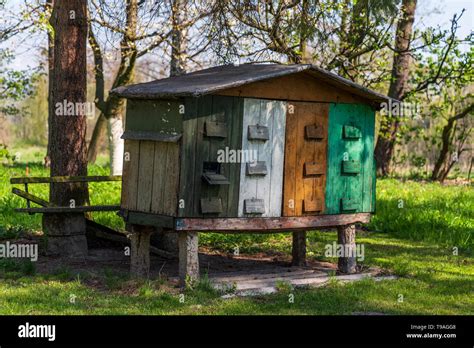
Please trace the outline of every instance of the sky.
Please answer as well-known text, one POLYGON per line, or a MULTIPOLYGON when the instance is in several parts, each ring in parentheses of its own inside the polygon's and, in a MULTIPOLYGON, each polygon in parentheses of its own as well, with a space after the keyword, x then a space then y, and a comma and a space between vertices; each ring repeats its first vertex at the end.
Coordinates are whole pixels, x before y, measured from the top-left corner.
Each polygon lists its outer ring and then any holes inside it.
MULTIPOLYGON (((415 20, 415 27, 420 28, 440 25, 442 28, 449 29, 451 19, 455 13, 460 13, 464 7, 466 10, 460 21, 459 37, 466 37, 474 27, 474 1, 470 0, 418 0, 417 10, 415 20)), ((0 48, 9 48, 14 52, 16 59, 7 66, 13 69, 23 70, 28 67, 33 67, 38 66, 40 47, 45 47, 46 39, 42 40, 37 37, 40 35, 31 35, 10 39, 6 45, 0 45, 0 48)), ((19 4, 23 4, 23 0, 8 0, 11 6, 18 8, 19 4)))

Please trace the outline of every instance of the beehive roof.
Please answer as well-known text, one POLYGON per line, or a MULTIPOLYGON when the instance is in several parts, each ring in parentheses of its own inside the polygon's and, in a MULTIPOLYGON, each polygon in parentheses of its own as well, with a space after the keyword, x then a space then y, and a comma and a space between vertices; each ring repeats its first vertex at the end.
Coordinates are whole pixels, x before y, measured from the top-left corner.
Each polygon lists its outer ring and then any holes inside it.
POLYGON ((223 90, 255 82, 298 73, 305 72, 333 86, 378 103, 388 100, 388 97, 360 85, 314 65, 308 64, 295 64, 291 65, 275 64, 244 64, 242 65, 224 65, 197 71, 179 76, 161 79, 145 83, 117 87, 111 91, 121 97, 132 99, 157 99, 183 97, 196 97, 208 94, 212 94, 223 90))

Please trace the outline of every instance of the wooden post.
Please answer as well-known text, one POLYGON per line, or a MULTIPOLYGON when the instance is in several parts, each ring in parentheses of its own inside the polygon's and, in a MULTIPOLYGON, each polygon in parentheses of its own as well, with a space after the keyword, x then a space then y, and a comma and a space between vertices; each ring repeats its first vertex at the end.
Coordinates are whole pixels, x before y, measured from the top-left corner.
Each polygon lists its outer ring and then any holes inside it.
POLYGON ((179 232, 178 238, 179 250, 179 285, 183 288, 186 284, 187 279, 194 281, 199 279, 199 270, 198 247, 198 232, 179 232))
POLYGON ((306 264, 306 231, 296 231, 298 232, 293 232, 292 251, 292 265, 295 266, 305 266, 306 264))
POLYGON ((131 228, 132 235, 131 236, 131 252, 130 273, 133 278, 147 278, 149 274, 150 266, 150 237, 154 230, 153 226, 132 225, 131 228))
POLYGON ((339 257, 338 262, 338 270, 342 273, 350 274, 352 273, 356 273, 356 260, 355 253, 356 249, 355 238, 355 224, 350 224, 352 225, 337 226, 338 234, 338 244, 342 246, 344 251, 349 251, 351 256, 349 257, 339 257))

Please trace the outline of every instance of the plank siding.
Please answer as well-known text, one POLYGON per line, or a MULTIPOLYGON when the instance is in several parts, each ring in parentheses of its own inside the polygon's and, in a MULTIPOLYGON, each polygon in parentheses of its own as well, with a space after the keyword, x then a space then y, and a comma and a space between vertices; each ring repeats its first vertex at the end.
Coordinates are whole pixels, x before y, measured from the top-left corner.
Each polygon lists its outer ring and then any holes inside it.
POLYGON ((144 131, 174 135, 182 133, 182 114, 179 113, 179 108, 182 102, 177 100, 135 100, 131 99, 127 101, 126 124, 126 131, 144 131))
POLYGON ((242 131, 242 149, 249 157, 256 153, 258 162, 265 162, 267 169, 267 174, 263 175, 253 176, 247 175, 247 163, 242 162, 240 168, 240 183, 238 213, 239 217, 248 216, 245 213, 245 200, 250 199, 263 199, 264 202, 265 212, 258 216, 269 217, 276 217, 281 215, 282 195, 282 185, 283 161, 285 134, 285 126, 286 102, 272 101, 257 99, 244 99, 244 111, 242 131), (265 141, 248 140, 248 127, 256 125, 267 126, 269 133, 269 140, 265 141))
POLYGON ((327 184, 326 191, 327 213, 332 214, 362 212, 373 212, 375 207, 373 198, 375 193, 374 180, 374 156, 373 158, 375 113, 369 106, 360 104, 331 104, 329 116, 329 140, 327 184), (345 134, 344 125, 360 130, 359 138, 348 138, 345 134), (344 160, 358 161, 360 165, 352 165, 344 167, 344 160), (359 173, 347 171, 347 167, 354 171, 359 173))
POLYGON ((154 172, 154 155, 155 145, 153 141, 140 141, 139 151, 140 151, 139 157, 138 182, 137 209, 139 211, 147 212, 151 211, 152 201, 153 186, 154 172))
POLYGON ((125 140, 124 149, 124 157, 122 179, 121 204, 121 209, 132 210, 136 210, 137 206, 138 186, 139 152, 139 140, 125 140))
POLYGON ((287 101, 324 102, 330 103, 332 102, 345 103, 367 103, 368 101, 359 96, 335 87, 325 82, 321 81, 306 73, 302 72, 293 75, 274 78, 267 80, 252 83, 218 92, 219 95, 235 96, 240 97, 269 99, 287 101))
POLYGON ((152 177, 152 195, 151 208, 150 212, 162 215, 176 216, 178 203, 177 196, 179 180, 179 144, 166 142, 154 142, 154 152, 153 169, 149 176, 152 177))
POLYGON ((283 202, 283 216, 296 216, 320 214, 324 212, 324 204, 326 180, 325 169, 328 137, 327 133, 328 111, 328 104, 293 102, 289 104, 286 125, 287 129, 286 133, 283 202), (308 139, 306 127, 322 127, 321 138, 313 139, 308 139), (323 171, 317 170, 321 175, 312 175, 304 170, 310 168, 324 168, 323 171))
POLYGON ((186 112, 184 119, 181 155, 181 173, 179 199, 183 199, 185 203, 185 208, 179 210, 179 216, 197 217, 202 216, 216 217, 236 216, 237 212, 238 194, 240 175, 240 163, 220 163, 221 169, 220 173, 224 175, 230 181, 229 185, 210 185, 202 180, 205 162, 218 162, 218 150, 239 150, 241 146, 242 104, 240 98, 216 96, 211 95, 198 98, 186 98, 186 112), (219 199, 222 206, 222 213, 202 214, 201 199, 206 199, 214 201, 215 197, 219 199), (214 137, 206 136, 206 122, 217 122, 225 125, 225 137, 214 137))

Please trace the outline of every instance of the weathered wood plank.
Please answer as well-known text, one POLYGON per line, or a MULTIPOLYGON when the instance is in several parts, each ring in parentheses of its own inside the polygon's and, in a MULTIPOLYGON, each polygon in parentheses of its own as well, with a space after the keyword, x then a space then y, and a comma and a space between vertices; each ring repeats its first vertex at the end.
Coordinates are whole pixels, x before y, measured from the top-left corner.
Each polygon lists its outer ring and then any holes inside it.
POLYGON ((264 81, 255 82, 218 92, 221 95, 237 96, 251 98, 263 98, 277 100, 289 100, 307 102, 330 102, 353 103, 363 103, 367 101, 353 94, 331 85, 323 81, 310 77, 304 73, 299 73, 290 76, 278 77, 264 81))
POLYGON ((341 213, 343 208, 347 211, 349 205, 342 206, 343 202, 352 202, 350 210, 353 211, 354 202, 360 202, 355 209, 356 212, 369 212, 373 211, 373 151, 374 113, 369 106, 360 104, 330 104, 329 135, 330 142, 328 154, 328 168, 326 196, 326 203, 327 213, 334 214, 341 213), (348 136, 344 136, 344 129, 348 129, 348 136), (360 168, 355 164, 360 163, 360 168))
POLYGON ((167 144, 166 171, 166 179, 164 189, 163 210, 166 215, 176 216, 178 207, 179 173, 179 153, 180 149, 178 144, 170 143, 167 144))
MULTIPOLYGON (((224 137, 220 138, 214 138, 210 139, 210 147, 209 160, 213 162, 218 162, 218 151, 225 150, 225 146, 229 147, 231 139, 229 138, 231 134, 230 130, 233 129, 232 104, 232 97, 227 97, 213 96, 212 101, 212 113, 211 120, 220 124, 225 124, 225 133, 223 133, 224 137)), ((219 185, 215 187, 209 187, 210 195, 221 198, 222 206, 222 211, 218 216, 228 216, 228 205, 229 185, 219 185)), ((226 161, 220 164, 221 168, 221 172, 227 179, 229 176, 229 163, 226 161)))
MULTIPOLYGON (((242 138, 243 116, 243 99, 235 97, 232 97, 232 107, 231 122, 228 122, 232 125, 229 129, 229 148, 237 151, 242 149, 242 138)), ((227 167, 230 185, 228 189, 228 194, 227 213, 229 217, 237 217, 238 215, 240 182, 241 166, 239 162, 229 163, 227 167)))
POLYGON ((124 158, 123 167, 122 185, 121 200, 121 207, 125 209, 132 210, 136 210, 137 204, 138 180, 139 158, 139 141, 135 140, 125 140, 124 158))
POLYGON ((183 134, 166 134, 160 133, 156 131, 125 131, 121 137, 122 139, 139 140, 161 141, 166 142, 178 142, 181 138, 183 134))
POLYGON ((296 203, 296 166, 297 158, 296 154, 297 144, 297 133, 298 129, 297 112, 294 102, 289 102, 286 118, 286 131, 284 173, 283 204, 283 216, 296 216, 296 209, 295 205, 296 203))
POLYGON ((126 222, 130 224, 145 225, 160 227, 167 228, 174 228, 174 218, 170 216, 154 214, 135 211, 127 211, 121 210, 121 214, 126 222))
POLYGON ((265 217, 272 216, 281 216, 281 201, 283 181, 282 174, 283 173, 284 153, 286 106, 285 102, 254 99, 244 99, 244 111, 242 133, 242 150, 249 154, 257 154, 257 166, 252 163, 241 163, 241 177, 239 199, 239 216, 245 216, 244 205, 244 201, 250 199, 262 199, 264 202, 265 211, 260 215, 265 217), (252 127, 265 127, 268 132, 268 140, 253 139, 248 133, 252 130, 252 127), (262 168, 264 163, 266 171, 262 168), (262 170, 258 170, 259 164, 262 170))
MULTIPOLYGON (((268 173, 263 176, 259 176, 255 178, 257 182, 257 190, 256 199, 263 199, 264 203, 264 213, 261 214, 262 217, 272 216, 270 209, 271 174, 273 162, 272 164, 273 140, 274 140, 273 133, 273 112, 274 102, 267 100, 260 100, 260 113, 256 115, 258 124, 268 126, 269 134, 271 135, 269 140, 264 142, 257 142, 258 146, 258 162, 262 162, 266 163, 268 173)), ((277 197, 273 197, 273 199, 277 199, 277 197)), ((244 115, 245 118, 247 115, 244 115)))
POLYGON ((270 187, 268 195, 269 199, 269 217, 278 217, 282 215, 283 193, 283 182, 284 164, 285 142, 286 118, 287 102, 275 101, 271 103, 273 104, 272 126, 271 147, 272 152, 271 167, 269 175, 270 179, 270 187))
POLYGON ((129 100, 127 103, 127 113, 125 129, 127 131, 136 131, 155 132, 174 136, 179 135, 182 131, 182 116, 179 112, 180 100, 129 100))
POLYGON ((183 200, 184 207, 179 209, 179 216, 195 216, 194 211, 198 209, 198 208, 193 207, 199 203, 195 197, 195 190, 196 162, 196 143, 198 135, 197 132, 197 114, 198 112, 197 105, 198 98, 185 98, 185 110, 183 126, 183 135, 181 148, 180 167, 179 200, 183 200))
POLYGON ((97 206, 77 206, 73 208, 69 207, 55 207, 21 208, 16 208, 15 211, 25 213, 77 213, 99 211, 119 211, 122 207, 118 205, 99 205, 97 206))
POLYGON ((196 140, 195 165, 194 190, 194 197, 197 201, 194 206, 194 212, 193 216, 202 216, 202 209, 200 206, 200 199, 204 198, 208 198, 212 196, 211 189, 202 182, 202 175, 204 171, 204 162, 210 162, 210 151, 211 149, 210 138, 205 136, 205 124, 206 120, 210 119, 212 115, 212 96, 206 96, 199 98, 198 103, 197 135, 196 140))
POLYGON ((327 104, 294 102, 292 106, 294 113, 287 115, 287 124, 285 156, 284 209, 284 216, 299 216, 307 214, 317 214, 323 212, 326 182, 326 172, 327 132, 328 108, 327 104), (318 135, 307 137, 308 127, 318 129, 313 131, 318 135), (322 209, 304 209, 314 205, 322 206, 322 209), (290 209, 288 203, 292 199, 294 203, 294 209, 290 209))
MULTIPOLYGON (((247 162, 251 160, 255 161, 258 160, 259 150, 259 142, 251 141, 248 138, 248 127, 251 125, 255 125, 260 122, 261 105, 261 101, 256 99, 244 99, 243 113, 242 137, 242 153, 247 155, 245 159, 242 159, 240 167, 239 203, 238 208, 238 216, 245 216, 244 209, 244 203, 245 199, 257 198, 257 178, 255 177, 247 176, 246 170, 247 162), (253 158, 256 154, 257 158, 253 158)), ((264 202, 264 204, 268 204, 268 202, 264 202)))
POLYGON ((39 183, 62 183, 85 182, 96 182, 117 181, 121 181, 123 176, 54 176, 52 177, 23 177, 11 178, 10 181, 11 184, 24 184, 26 183, 30 184, 39 183))
POLYGON ((307 230, 345 225, 359 223, 369 223, 371 214, 369 213, 321 215, 294 217, 284 217, 276 218, 272 217, 262 218, 179 218, 175 219, 175 229, 179 231, 222 232, 259 232, 282 231, 307 230))
POLYGON ((22 190, 20 190, 16 188, 12 188, 12 193, 13 193, 19 196, 37 204, 44 207, 49 206, 50 206, 50 203, 49 202, 38 197, 22 190))
POLYGON ((155 142, 151 141, 140 141, 139 168, 138 174, 139 178, 138 182, 137 203, 137 210, 146 212, 150 212, 152 203, 153 181, 154 171, 153 173, 154 165, 154 158, 155 142))
POLYGON ((168 144, 163 142, 155 142, 154 147, 154 159, 153 176, 152 174, 153 182, 152 195, 151 212, 158 214, 166 214, 164 207, 164 203, 166 199, 165 194, 165 187, 167 179, 167 173, 166 169, 167 161, 167 156, 168 144))

